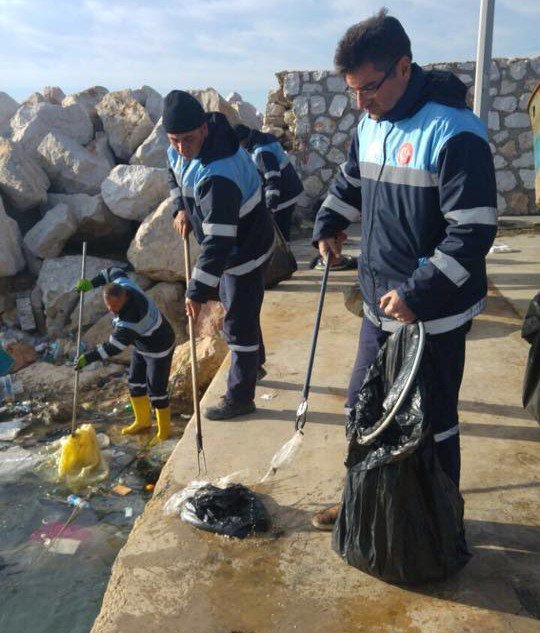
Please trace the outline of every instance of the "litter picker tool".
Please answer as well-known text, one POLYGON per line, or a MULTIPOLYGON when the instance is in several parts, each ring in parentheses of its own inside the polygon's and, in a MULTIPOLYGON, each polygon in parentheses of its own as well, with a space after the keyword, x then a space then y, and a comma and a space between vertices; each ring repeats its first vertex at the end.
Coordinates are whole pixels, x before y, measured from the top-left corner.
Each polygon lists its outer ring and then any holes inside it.
POLYGON ((325 266, 321 286, 316 316, 312 334, 308 363, 305 380, 302 392, 302 400, 299 405, 297 410, 295 424, 295 432, 292 438, 282 446, 272 458, 270 468, 262 480, 263 482, 271 475, 275 474, 278 469, 290 463, 300 448, 303 437, 303 429, 307 421, 308 401, 311 383, 311 378, 314 364, 316 348, 322 315, 330 267, 331 254, 328 254, 325 261, 325 266))
MULTIPOLYGON (((61 446, 58 462, 58 474, 61 479, 67 480, 70 485, 81 485, 89 482, 97 477, 102 478, 107 475, 107 469, 104 464, 95 431, 91 424, 84 424, 77 428, 77 416, 80 372, 75 370, 71 434, 65 438, 61 446)), ((80 357, 81 349, 81 339, 84 305, 84 292, 80 292, 77 338, 76 347, 76 357, 80 357)), ((83 242, 81 268, 81 279, 85 279, 87 242, 83 242)))
MULTIPOLYGON (((205 474, 207 469, 205 454, 203 444, 202 428, 198 386, 198 374, 195 332, 194 323, 192 317, 188 315, 188 321, 190 344, 191 367, 193 399, 194 408, 196 423, 196 442, 197 452, 198 472, 199 476, 201 472, 201 454, 203 462, 205 474)), ((184 255, 186 284, 189 283, 191 276, 191 263, 189 237, 184 236, 184 255)))

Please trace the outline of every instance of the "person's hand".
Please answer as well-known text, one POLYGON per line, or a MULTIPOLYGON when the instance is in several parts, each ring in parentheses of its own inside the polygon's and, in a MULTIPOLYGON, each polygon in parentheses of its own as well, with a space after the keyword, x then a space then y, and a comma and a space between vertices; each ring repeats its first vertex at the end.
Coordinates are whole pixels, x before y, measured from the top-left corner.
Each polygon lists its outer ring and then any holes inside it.
POLYGON ((323 238, 318 241, 319 252, 323 261, 326 261, 327 254, 330 254, 330 265, 338 264, 341 260, 341 253, 343 244, 347 238, 346 232, 340 231, 333 237, 323 238))
POLYGON ((87 279, 82 278, 77 281, 75 285, 74 290, 81 293, 84 293, 93 289, 93 286, 91 281, 87 279))
POLYGON ((406 324, 412 323, 416 320, 416 316, 408 306, 405 301, 401 298, 396 290, 392 290, 381 297, 379 304, 380 309, 384 311, 384 313, 406 324))
POLYGON ((88 362, 84 354, 77 357, 75 358, 73 366, 76 371, 78 371, 84 368, 88 363, 88 362))
POLYGON ((194 325, 197 321, 203 304, 187 298, 185 300, 186 313, 191 320, 192 318, 194 325))
POLYGON ((191 223, 189 219, 189 216, 186 210, 180 210, 176 215, 173 221, 173 226, 177 233, 183 238, 187 238, 192 229, 191 223))

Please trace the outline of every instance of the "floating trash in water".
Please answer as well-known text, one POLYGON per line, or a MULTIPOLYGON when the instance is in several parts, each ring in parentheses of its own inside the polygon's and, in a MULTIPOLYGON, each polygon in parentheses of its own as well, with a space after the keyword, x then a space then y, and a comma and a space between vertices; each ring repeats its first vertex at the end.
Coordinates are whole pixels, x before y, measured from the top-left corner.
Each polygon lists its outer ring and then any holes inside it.
POLYGON ((112 486, 111 489, 114 493, 119 495, 121 496, 125 496, 129 494, 132 490, 131 488, 125 485, 119 483, 112 486))
POLYGON ((82 542, 74 539, 66 538, 57 538, 49 542, 45 541, 44 543, 47 548, 49 552, 66 555, 72 555, 76 553, 81 543, 82 542))
POLYGON ((126 518, 131 518, 133 515, 133 508, 131 507, 126 507, 124 510, 124 514, 126 518))
POLYGON ((85 507, 89 507, 90 504, 85 500, 75 494, 70 494, 67 498, 67 503, 72 506, 77 507, 83 508, 85 507))

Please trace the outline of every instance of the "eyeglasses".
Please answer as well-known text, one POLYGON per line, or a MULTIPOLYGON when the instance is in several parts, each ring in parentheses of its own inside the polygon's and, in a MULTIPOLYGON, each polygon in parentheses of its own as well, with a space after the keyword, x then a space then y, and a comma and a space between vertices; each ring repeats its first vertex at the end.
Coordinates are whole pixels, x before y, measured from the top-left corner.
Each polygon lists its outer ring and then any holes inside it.
POLYGON ((396 64, 400 61, 401 57, 398 57, 390 66, 384 75, 381 80, 376 83, 371 83, 361 87, 357 88, 348 87, 347 91, 350 95, 359 96, 363 96, 374 95, 381 87, 384 83, 390 76, 394 70, 396 64))

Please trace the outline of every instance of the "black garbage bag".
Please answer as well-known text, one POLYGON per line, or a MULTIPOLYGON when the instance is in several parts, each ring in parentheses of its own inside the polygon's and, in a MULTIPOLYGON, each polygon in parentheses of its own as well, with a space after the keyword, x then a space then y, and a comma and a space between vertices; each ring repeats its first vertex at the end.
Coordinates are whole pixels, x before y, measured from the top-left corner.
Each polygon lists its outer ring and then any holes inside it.
POLYGON ((360 446, 356 440, 376 428, 396 402, 411 371, 418 343, 417 326, 403 326, 387 340, 369 371, 347 425, 348 453, 346 463, 348 469, 340 514, 334 528, 333 547, 348 563, 372 575, 392 583, 415 584, 447 577, 464 566, 470 558, 465 541, 463 522, 463 500, 457 487, 441 468, 435 451, 429 416, 431 398, 437 396, 429 390, 429 339, 426 346, 418 372, 407 397, 391 424, 367 446, 360 446))
POLYGON ((282 234, 274 219, 272 217, 275 232, 274 249, 268 265, 266 269, 265 282, 265 287, 270 288, 274 287, 283 281, 291 278, 298 268, 296 260, 288 244, 282 234))
POLYGON ((221 488, 208 484, 198 489, 184 502, 181 512, 181 519, 200 529, 224 535, 241 538, 254 534, 268 531, 270 527, 270 519, 265 507, 258 497, 248 488, 239 484, 231 484, 225 488, 221 488))
POLYGON ((524 379, 522 397, 523 406, 536 420, 540 422, 540 293, 538 293, 530 303, 522 328, 522 336, 531 346, 528 357, 524 379))

